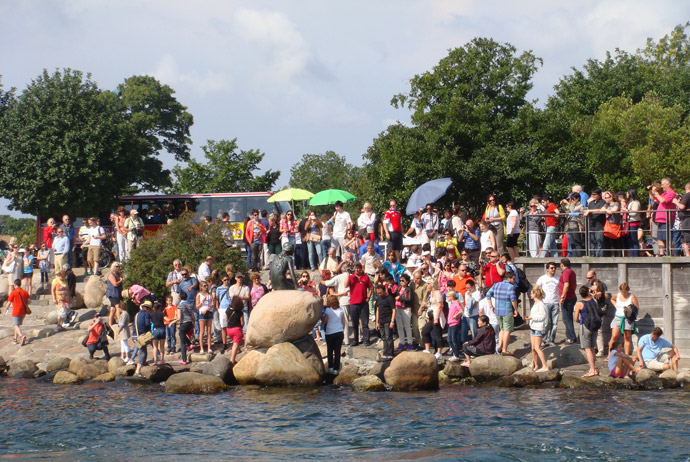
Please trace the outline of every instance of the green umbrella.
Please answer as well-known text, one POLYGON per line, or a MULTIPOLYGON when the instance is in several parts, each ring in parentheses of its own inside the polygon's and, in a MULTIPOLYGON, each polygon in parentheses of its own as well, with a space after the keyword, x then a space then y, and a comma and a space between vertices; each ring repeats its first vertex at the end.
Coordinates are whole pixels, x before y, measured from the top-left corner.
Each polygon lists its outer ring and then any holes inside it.
POLYGON ((278 192, 271 196, 266 202, 290 202, 294 201, 307 200, 315 196, 314 194, 308 191, 301 189, 294 188, 290 188, 278 192))
POLYGON ((330 189, 321 191, 314 195, 309 201, 309 205, 315 206, 320 205, 330 205, 335 203, 338 201, 345 203, 353 201, 357 199, 357 197, 346 191, 335 189, 330 189))

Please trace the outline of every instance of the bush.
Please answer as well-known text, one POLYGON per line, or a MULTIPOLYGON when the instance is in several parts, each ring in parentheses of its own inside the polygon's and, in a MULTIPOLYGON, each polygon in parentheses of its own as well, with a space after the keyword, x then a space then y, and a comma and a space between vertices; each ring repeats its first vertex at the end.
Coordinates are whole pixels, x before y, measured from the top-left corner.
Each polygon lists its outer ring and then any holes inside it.
POLYGON ((222 271, 226 264, 232 264, 238 270, 245 270, 245 265, 239 250, 228 248, 221 235, 222 225, 218 224, 209 225, 202 230, 199 226, 192 223, 189 215, 183 215, 169 225, 165 225, 155 237, 143 241, 140 246, 131 253, 130 258, 123 265, 124 282, 123 286, 127 288, 135 284, 142 285, 155 294, 158 300, 162 300, 169 291, 165 286, 168 274, 172 269, 172 263, 176 258, 181 260, 183 265, 189 266, 195 274, 200 265, 209 254, 215 258, 214 267, 222 271))

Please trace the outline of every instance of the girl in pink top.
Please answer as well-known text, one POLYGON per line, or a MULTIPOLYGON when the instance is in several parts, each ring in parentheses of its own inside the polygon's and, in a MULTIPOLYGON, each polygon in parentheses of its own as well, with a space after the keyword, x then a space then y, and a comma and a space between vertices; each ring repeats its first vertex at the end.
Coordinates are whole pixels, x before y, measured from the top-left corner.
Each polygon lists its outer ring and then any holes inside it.
POLYGON ((448 321, 448 341, 451 348, 453 357, 449 360, 455 362, 460 361, 462 352, 461 349, 462 345, 460 339, 461 339, 462 317, 464 308, 458 299, 456 291, 448 291, 446 294, 446 299, 449 306, 448 321))

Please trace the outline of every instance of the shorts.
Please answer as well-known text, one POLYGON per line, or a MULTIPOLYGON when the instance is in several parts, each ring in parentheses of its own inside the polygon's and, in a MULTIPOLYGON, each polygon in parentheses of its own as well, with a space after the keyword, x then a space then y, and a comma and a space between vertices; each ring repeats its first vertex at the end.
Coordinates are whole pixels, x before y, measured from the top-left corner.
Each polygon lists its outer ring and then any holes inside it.
POLYGON ((155 340, 165 340, 166 338, 166 331, 164 327, 157 327, 155 328, 154 328, 152 333, 154 341, 155 340))
POLYGON ((121 348, 121 352, 126 354, 130 352, 129 344, 127 339, 122 339, 120 340, 121 348))
POLYGON ((591 331, 581 324, 580 335, 580 347, 583 349, 596 348, 597 331, 591 331))
POLYGON ((91 263, 95 263, 99 261, 101 252, 101 247, 99 246, 90 246, 88 247, 87 256, 87 261, 91 263))
POLYGON ((200 321, 204 320, 208 321, 209 320, 213 320, 213 310, 209 309, 209 310, 202 314, 203 313, 199 313, 199 319, 200 321))
POLYGON ((662 241, 666 241, 666 234, 667 224, 665 223, 658 223, 657 226, 657 230, 656 239, 662 241))
POLYGON ((390 249, 394 250, 401 251, 403 247, 403 243, 402 232, 394 232, 394 231, 389 233, 390 235, 390 239, 391 245, 390 249))
POLYGON ((115 307, 119 304, 120 300, 119 298, 115 297, 108 297, 109 302, 111 307, 115 307))
POLYGON ((25 316, 14 316, 12 317, 13 321, 13 326, 17 326, 18 327, 22 325, 23 324, 23 320, 25 316))
POLYGON ((497 316, 500 331, 504 331, 511 332, 514 330, 514 318, 512 312, 507 315, 503 316, 497 316))
POLYGON ((615 373, 615 369, 611 371, 610 372, 610 376, 614 378, 625 378, 626 375, 622 370, 619 376, 615 373))
POLYGON ((68 310, 64 307, 61 308, 57 310, 58 314, 58 318, 65 320, 67 318, 68 314, 68 310))
POLYGON ((231 328, 226 328, 226 332, 227 336, 231 339, 233 343, 238 344, 242 342, 243 338, 243 336, 242 327, 233 327, 231 328))
MULTIPOLYGON (((611 330, 612 329, 617 328, 615 329, 620 329, 621 323, 621 318, 615 315, 610 325, 611 330)), ((626 318, 624 318, 624 330, 627 331, 633 331, 635 327, 635 323, 631 322, 626 318)))
POLYGON ((31 272, 26 272, 23 274, 23 278, 26 279, 31 279, 33 276, 33 271, 31 272))
POLYGON ((644 361, 647 368, 656 372, 661 372, 664 368, 663 366, 671 363, 672 351, 670 348, 665 348, 659 353, 655 359, 644 361))
POLYGON ((227 328, 227 321, 226 310, 225 310, 221 308, 219 312, 219 320, 221 328, 222 329, 227 328))
POLYGON ((533 337, 542 337, 544 336, 544 332, 539 330, 534 330, 530 329, 530 336, 533 337))
POLYGON ((506 243, 506 247, 517 247, 519 234, 510 234, 507 238, 506 243))

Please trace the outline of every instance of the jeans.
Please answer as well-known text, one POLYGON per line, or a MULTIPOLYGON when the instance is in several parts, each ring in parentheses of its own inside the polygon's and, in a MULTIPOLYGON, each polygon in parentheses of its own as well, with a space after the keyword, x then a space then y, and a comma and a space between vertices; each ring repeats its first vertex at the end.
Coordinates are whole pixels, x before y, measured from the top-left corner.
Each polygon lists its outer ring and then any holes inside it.
POLYGON ((180 325, 179 332, 181 359, 183 362, 187 362, 187 352, 190 342, 188 337, 188 333, 193 329, 193 324, 190 322, 185 322, 180 325))
POLYGON ((672 252, 667 253, 670 255, 679 256, 683 255, 682 245, 682 241, 681 236, 682 234, 680 230, 672 230, 672 236, 673 248, 672 252))
POLYGON ((458 324, 453 326, 449 325, 447 334, 448 342, 451 348, 455 357, 460 357, 461 347, 463 343, 460 338, 461 336, 462 322, 458 324))
POLYGON ((251 245, 245 241, 244 243, 245 249, 247 253, 246 262, 248 268, 251 268, 251 260, 252 252, 251 245))
POLYGON ((574 328, 573 319, 574 311, 574 307, 577 301, 577 298, 570 299, 564 300, 561 306, 561 310, 563 315, 563 321, 566 331, 566 339, 574 342, 578 339, 574 328))
POLYGON ((359 327, 360 321, 362 326, 362 343, 368 343, 370 338, 370 334, 368 326, 369 316, 368 302, 364 302, 357 304, 350 304, 350 313, 353 329, 354 343, 356 346, 359 342, 359 327))
POLYGON ((383 340, 383 356, 392 358, 394 354, 394 343, 392 333, 392 329, 390 326, 390 321, 379 321, 379 325, 378 327, 381 339, 383 340))
POLYGON ((102 344, 99 342, 95 342, 97 343, 92 343, 87 345, 87 350, 89 351, 89 355, 92 360, 93 356, 96 350, 102 350, 104 353, 106 361, 110 359, 110 355, 108 349, 107 344, 102 344))
POLYGON ((331 334, 325 336, 327 347, 327 354, 328 366, 330 369, 339 370, 340 368, 341 350, 343 342, 344 337, 344 333, 342 331, 331 334))
POLYGON ((325 259, 328 254, 328 250, 330 249, 331 245, 331 239, 322 239, 321 243, 320 241, 321 252, 319 264, 325 259))
POLYGON ((639 223, 635 224, 629 224, 628 248, 630 249, 630 257, 638 257, 639 255, 640 244, 638 238, 638 231, 640 227, 639 223))
POLYGON ((262 242, 252 243, 250 246, 250 259, 251 263, 249 267, 250 267, 252 271, 256 271, 257 272, 261 270, 260 266, 261 264, 261 257, 263 249, 262 242))
POLYGON ((568 231, 567 234, 568 241, 568 245, 572 252, 572 257, 580 257, 584 255, 582 237, 583 239, 583 233, 576 231, 568 231))
POLYGON ((546 233, 541 254, 541 258, 545 258, 548 256, 553 258, 557 256, 556 235, 557 236, 558 227, 551 226, 546 228, 546 233))
POLYGON ((466 320, 467 324, 468 327, 472 334, 472 339, 476 338, 478 327, 478 315, 470 317, 464 318, 466 320))
POLYGON ((316 270, 318 267, 322 259, 322 250, 320 242, 315 242, 309 241, 307 244, 308 248, 309 264, 311 270, 316 270))
POLYGON ((139 351, 140 355, 139 354, 138 364, 142 365, 142 366, 146 365, 147 357, 147 346, 143 346, 145 347, 141 347, 139 351))
POLYGON ((175 350, 176 344, 176 330, 177 324, 170 324, 166 326, 166 334, 167 350, 171 352, 175 350))
POLYGON ((243 327, 243 334, 246 334, 246 332, 248 324, 249 316, 249 312, 247 309, 243 309, 244 326, 243 327))
POLYGON ((543 340, 554 344, 556 334, 559 316, 559 303, 545 303, 546 313, 547 317, 546 318, 545 328, 543 340))
POLYGON ((603 229, 599 230, 595 230, 590 227, 590 256, 599 257, 603 257, 603 244, 604 242, 603 229))

